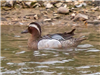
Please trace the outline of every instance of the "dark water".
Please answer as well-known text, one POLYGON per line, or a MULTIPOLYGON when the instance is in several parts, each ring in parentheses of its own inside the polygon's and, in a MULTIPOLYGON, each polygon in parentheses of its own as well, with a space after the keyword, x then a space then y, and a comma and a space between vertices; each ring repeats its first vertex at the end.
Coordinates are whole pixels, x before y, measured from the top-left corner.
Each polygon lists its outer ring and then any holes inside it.
MULTIPOLYGON (((0 73, 3 75, 100 75, 100 32, 100 27, 96 26, 86 27, 78 27, 75 33, 76 34, 75 38, 76 37, 84 35, 86 36, 87 40, 83 41, 77 48, 76 47, 74 52, 73 49, 57 50, 38 50, 34 51, 29 49, 27 46, 27 40, 30 35, 28 34, 21 34, 20 32, 27 28, 27 26, 14 26, 10 25, 12 26, 1 26, 1 47, 1 67, 0 67, 2 72, 0 73)), ((42 26, 43 35, 50 33, 60 32, 69 31, 70 31, 71 27, 63 26, 44 26, 43 28, 42 26)))

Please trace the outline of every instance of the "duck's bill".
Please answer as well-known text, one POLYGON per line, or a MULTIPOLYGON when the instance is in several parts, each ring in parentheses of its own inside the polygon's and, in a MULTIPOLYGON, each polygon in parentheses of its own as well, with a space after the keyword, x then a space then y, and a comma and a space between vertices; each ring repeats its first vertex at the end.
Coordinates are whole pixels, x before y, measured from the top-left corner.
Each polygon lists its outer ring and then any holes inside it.
POLYGON ((28 33, 29 33, 27 28, 26 30, 22 31, 21 34, 28 33))

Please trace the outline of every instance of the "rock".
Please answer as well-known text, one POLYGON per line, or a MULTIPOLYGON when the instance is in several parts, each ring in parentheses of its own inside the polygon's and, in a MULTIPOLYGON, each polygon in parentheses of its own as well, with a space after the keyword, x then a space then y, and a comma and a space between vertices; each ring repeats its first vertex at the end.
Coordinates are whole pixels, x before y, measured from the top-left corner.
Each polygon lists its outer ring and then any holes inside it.
POLYGON ((35 19, 35 20, 39 19, 38 15, 36 14, 30 14, 25 16, 24 17, 24 18, 29 19, 35 19))
POLYGON ((77 14, 73 20, 74 21, 79 20, 83 21, 81 20, 87 20, 88 18, 88 16, 83 14, 79 14, 81 13, 77 14))
POLYGON ((71 15, 72 17, 76 17, 74 16, 77 14, 73 13, 71 15))
POLYGON ((78 5, 80 3, 78 1, 74 1, 74 5, 78 5))
POLYGON ((99 25, 100 23, 100 21, 96 19, 92 21, 87 21, 87 23, 95 25, 99 25))
POLYGON ((21 9, 23 7, 19 4, 16 4, 15 7, 15 9, 21 9))
POLYGON ((5 7, 3 7, 2 10, 7 11, 11 10, 11 8, 5 7))
POLYGON ((97 7, 91 8, 92 11, 96 11, 98 9, 98 5, 97 7))
POLYGON ((64 14, 69 13, 69 9, 64 7, 59 7, 57 11, 59 13, 64 14))
POLYGON ((39 18, 37 14, 35 14, 34 17, 35 20, 39 19, 39 18))
POLYGON ((1 17, 1 21, 7 21, 6 18, 1 17))
POLYGON ((44 19, 44 22, 51 22, 52 21, 51 17, 50 19, 44 19))
POLYGON ((44 6, 44 2, 42 0, 37 2, 38 3, 39 3, 42 8, 44 6))
POLYGON ((100 6, 100 1, 99 0, 95 0, 94 3, 95 6, 100 6))
POLYGON ((98 16, 97 19, 100 20, 100 16, 98 16))
POLYGON ((77 14, 73 13, 71 15, 71 19, 73 19, 76 15, 77 14))
POLYGON ((60 7, 63 3, 59 2, 61 3, 56 3, 55 5, 56 7, 60 7))
POLYGON ((37 0, 27 0, 33 2, 37 2, 37 0))
POLYGON ((44 6, 49 9, 50 8, 52 8, 54 6, 50 3, 44 3, 44 6))
POLYGON ((78 5, 74 5, 78 8, 83 6, 87 6, 87 4, 86 3, 82 3, 78 5))
POLYGON ((72 0, 63 0, 66 2, 72 2, 72 0))
POLYGON ((15 1, 11 0, 6 0, 6 6, 11 7, 12 7, 15 1))
POLYGON ((85 1, 83 0, 78 0, 78 2, 82 3, 83 2, 85 1))
POLYGON ((60 17, 60 15, 58 14, 53 14, 54 18, 55 19, 59 19, 60 17))
POLYGON ((36 3, 31 7, 36 8, 42 6, 38 3, 36 3))
POLYGON ((30 7, 32 2, 25 2, 25 4, 29 7, 30 7))

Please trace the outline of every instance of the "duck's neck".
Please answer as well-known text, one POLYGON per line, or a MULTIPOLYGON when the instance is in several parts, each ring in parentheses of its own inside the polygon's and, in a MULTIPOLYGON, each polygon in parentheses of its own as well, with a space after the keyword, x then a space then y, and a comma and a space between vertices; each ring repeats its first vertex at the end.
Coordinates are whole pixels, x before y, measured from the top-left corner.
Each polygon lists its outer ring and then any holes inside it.
POLYGON ((38 49, 38 45, 37 47, 38 43, 38 39, 34 36, 32 34, 28 40, 28 47, 35 50, 36 49, 38 49))

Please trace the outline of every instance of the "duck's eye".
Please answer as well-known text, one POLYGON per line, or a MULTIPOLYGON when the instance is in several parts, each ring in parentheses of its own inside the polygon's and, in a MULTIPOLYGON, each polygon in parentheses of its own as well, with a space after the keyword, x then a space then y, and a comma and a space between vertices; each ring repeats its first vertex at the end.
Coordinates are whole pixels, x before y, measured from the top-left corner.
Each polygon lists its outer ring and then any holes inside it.
POLYGON ((29 34, 30 32, 32 35, 32 31, 31 27, 28 27, 29 34))

